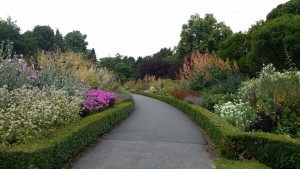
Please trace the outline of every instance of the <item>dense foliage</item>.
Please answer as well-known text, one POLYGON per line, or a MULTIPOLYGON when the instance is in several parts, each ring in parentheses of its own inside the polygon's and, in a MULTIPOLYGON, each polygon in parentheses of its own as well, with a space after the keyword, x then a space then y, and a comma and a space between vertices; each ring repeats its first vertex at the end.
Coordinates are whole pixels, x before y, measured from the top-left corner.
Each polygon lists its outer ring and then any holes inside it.
POLYGON ((195 50, 199 50, 201 53, 205 53, 207 49, 210 52, 217 51, 218 49, 219 43, 225 39, 230 35, 232 34, 232 29, 231 31, 230 27, 226 26, 224 22, 217 22, 217 21, 213 15, 214 14, 206 14, 202 19, 199 14, 194 14, 196 15, 191 15, 190 19, 189 19, 187 24, 183 24, 182 29, 180 36, 181 38, 179 42, 177 47, 176 54, 179 59, 182 58, 188 54, 195 50))
POLYGON ((88 42, 86 41, 87 35, 82 34, 80 31, 74 31, 70 32, 63 36, 58 29, 54 33, 54 30, 48 25, 39 25, 35 26, 32 30, 27 31, 22 34, 20 33, 20 29, 15 20, 14 22, 10 16, 6 20, 0 19, 0 42, 9 40, 14 43, 14 52, 19 55, 21 55, 25 58, 35 58, 32 60, 36 61, 36 55, 38 54, 38 50, 51 51, 61 50, 63 52, 70 50, 77 52, 82 52, 87 56, 84 58, 91 60, 95 62, 96 60, 96 55, 94 50, 92 48, 91 50, 87 49, 88 42))
POLYGON ((0 143, 6 145, 18 144, 35 141, 35 140, 46 136, 59 127, 64 126, 72 122, 79 120, 80 103, 83 101, 80 95, 72 96, 68 95, 64 90, 56 90, 52 87, 47 89, 40 89, 36 87, 27 86, 9 91, 5 85, 0 90, 0 143))

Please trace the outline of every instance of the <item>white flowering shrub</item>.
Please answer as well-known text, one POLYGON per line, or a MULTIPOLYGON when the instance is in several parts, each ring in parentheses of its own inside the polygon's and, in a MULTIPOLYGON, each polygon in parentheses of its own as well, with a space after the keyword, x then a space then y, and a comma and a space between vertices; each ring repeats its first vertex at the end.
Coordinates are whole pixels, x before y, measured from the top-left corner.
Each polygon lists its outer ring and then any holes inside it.
POLYGON ((237 102, 238 101, 232 102, 230 101, 226 103, 220 105, 216 105, 214 106, 215 112, 218 115, 223 118, 228 122, 234 126, 244 131, 247 127, 253 123, 257 116, 255 111, 253 109, 249 104, 248 102, 244 103, 240 100, 237 102))
POLYGON ((82 99, 80 95, 70 96, 66 91, 60 90, 57 91, 52 88, 44 89, 40 89, 36 87, 24 86, 21 88, 9 91, 5 85, 4 87, 0 88, 0 142, 4 145, 9 145, 29 142, 43 137, 60 127, 72 122, 79 120, 79 116, 80 106, 82 99))
POLYGON ((300 137, 300 72, 296 70, 292 70, 280 72, 275 69, 272 64, 264 66, 258 78, 247 81, 243 83, 238 92, 238 98, 243 100, 243 102, 249 102, 251 106, 255 108, 257 112, 266 115, 272 119, 276 125, 273 126, 273 130, 280 134, 286 134, 297 137, 300 137))

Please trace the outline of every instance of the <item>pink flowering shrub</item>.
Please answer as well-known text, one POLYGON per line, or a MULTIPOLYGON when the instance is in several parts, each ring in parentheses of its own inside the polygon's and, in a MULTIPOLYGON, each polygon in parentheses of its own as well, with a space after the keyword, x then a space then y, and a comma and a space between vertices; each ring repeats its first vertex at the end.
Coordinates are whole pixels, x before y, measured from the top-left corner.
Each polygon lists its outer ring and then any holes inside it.
POLYGON ((84 100, 82 103, 82 105, 84 109, 80 112, 80 116, 83 117, 87 116, 105 109, 113 106, 115 102, 116 96, 114 93, 102 91, 100 90, 91 90, 84 94, 84 100))

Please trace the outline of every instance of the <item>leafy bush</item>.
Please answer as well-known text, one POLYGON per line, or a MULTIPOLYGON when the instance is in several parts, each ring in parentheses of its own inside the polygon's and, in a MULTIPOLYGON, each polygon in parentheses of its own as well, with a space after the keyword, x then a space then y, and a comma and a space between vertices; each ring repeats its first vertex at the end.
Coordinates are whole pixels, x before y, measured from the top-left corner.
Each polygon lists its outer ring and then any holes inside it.
POLYGON ((223 104, 229 101, 233 101, 235 99, 234 95, 228 94, 214 94, 209 92, 205 92, 203 95, 203 100, 201 104, 201 106, 213 112, 214 110, 214 106, 217 104, 223 104))
POLYGON ((212 87, 220 93, 224 94, 229 93, 235 93, 238 89, 242 81, 245 80, 245 76, 238 72, 232 71, 224 71, 212 68, 209 69, 205 71, 208 71, 204 73, 202 72, 198 72, 193 74, 191 79, 187 81, 187 86, 190 90, 201 91, 205 89, 206 88, 212 88, 212 87), (210 76, 208 78, 206 74, 207 72, 210 76))
POLYGON ((228 102, 220 105, 216 105, 214 106, 215 112, 218 115, 223 118, 228 122, 234 126, 244 131, 253 123, 257 116, 255 111, 247 102, 245 103, 241 102, 241 99, 240 102, 228 102))
POLYGON ((238 88, 240 84, 246 77, 240 73, 236 63, 235 62, 231 63, 228 59, 225 61, 213 54, 206 53, 201 55, 198 51, 194 51, 191 55, 190 59, 185 59, 182 69, 180 70, 179 77, 184 83, 187 89, 192 90, 201 91, 206 88, 214 86, 212 87, 218 88, 219 93, 235 93, 238 88))
POLYGON ((295 70, 289 71, 280 72, 276 72, 275 68, 271 65, 265 65, 260 74, 259 78, 250 80, 243 83, 242 87, 239 89, 238 96, 240 98, 245 102, 249 102, 251 106, 257 109, 257 113, 261 113, 271 117, 275 121, 277 133, 284 134, 288 134, 295 137, 300 137, 300 76, 300 72, 295 70))
POLYGON ((51 87, 47 89, 40 89, 36 87, 24 86, 21 88, 10 91, 5 86, 0 89, 0 140, 1 144, 9 145, 29 142, 43 137, 60 127, 72 122, 77 121, 79 118, 78 114, 80 110, 80 104, 82 100, 81 96, 69 96, 64 90, 55 90, 51 87))

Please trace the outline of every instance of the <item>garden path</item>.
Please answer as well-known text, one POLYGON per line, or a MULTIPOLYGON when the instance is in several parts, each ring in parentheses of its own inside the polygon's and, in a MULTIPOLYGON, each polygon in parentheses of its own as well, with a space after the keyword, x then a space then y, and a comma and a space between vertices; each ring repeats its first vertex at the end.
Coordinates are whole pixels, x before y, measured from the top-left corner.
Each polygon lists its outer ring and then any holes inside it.
POLYGON ((122 123, 102 138, 100 142, 87 153, 77 160, 72 166, 73 169, 212 169, 212 156, 207 152, 206 147, 207 143, 198 127, 183 113, 171 106, 163 102, 144 96, 134 94, 133 97, 135 101, 135 109, 129 117, 122 123))

